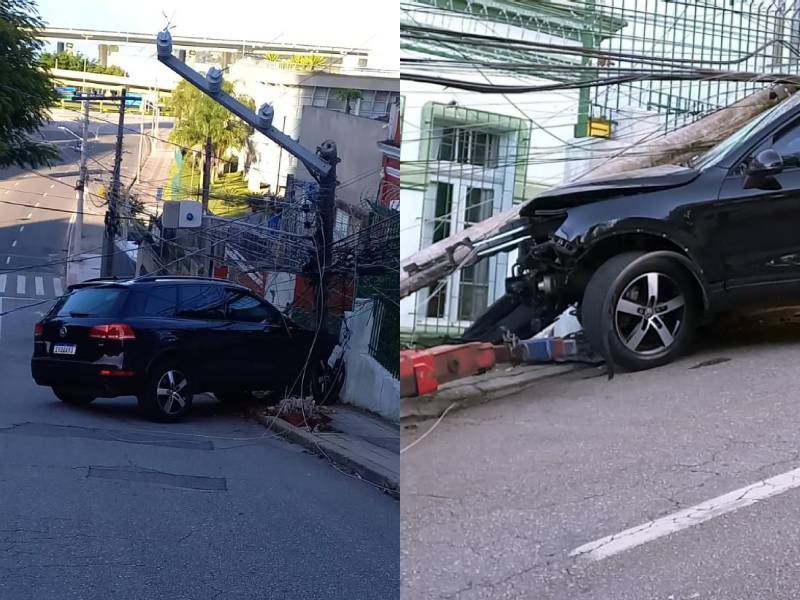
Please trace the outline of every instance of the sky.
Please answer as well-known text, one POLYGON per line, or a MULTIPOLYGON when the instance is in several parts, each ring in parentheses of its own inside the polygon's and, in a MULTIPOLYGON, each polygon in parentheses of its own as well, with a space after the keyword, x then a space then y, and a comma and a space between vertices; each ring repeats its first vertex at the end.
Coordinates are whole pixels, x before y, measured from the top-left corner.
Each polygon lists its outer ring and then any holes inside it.
POLYGON ((105 0, 37 0, 39 12, 49 26, 137 32, 153 32, 154 36, 167 22, 164 12, 175 27, 172 31, 173 35, 201 36, 238 39, 363 47, 372 51, 375 60, 374 67, 399 69, 399 8, 396 0, 231 0, 225 2, 205 0, 137 0, 125 3, 116 3, 105 0))

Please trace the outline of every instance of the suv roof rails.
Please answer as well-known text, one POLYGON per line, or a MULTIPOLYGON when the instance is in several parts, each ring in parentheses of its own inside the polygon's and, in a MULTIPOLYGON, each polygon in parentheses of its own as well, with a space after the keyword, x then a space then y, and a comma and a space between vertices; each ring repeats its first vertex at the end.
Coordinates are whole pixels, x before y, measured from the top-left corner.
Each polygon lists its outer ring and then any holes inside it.
POLYGON ((135 281, 146 281, 169 280, 193 280, 210 281, 221 282, 236 283, 227 281, 229 280, 219 278, 202 276, 180 275, 146 275, 135 278, 135 281))

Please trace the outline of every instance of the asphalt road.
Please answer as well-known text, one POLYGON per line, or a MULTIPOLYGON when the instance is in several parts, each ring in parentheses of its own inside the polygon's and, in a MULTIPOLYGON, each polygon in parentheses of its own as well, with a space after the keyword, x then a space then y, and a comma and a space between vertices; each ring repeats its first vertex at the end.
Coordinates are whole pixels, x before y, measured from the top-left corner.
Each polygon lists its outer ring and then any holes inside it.
MULTIPOLYGON (((446 416, 427 438, 402 455, 401 562, 401 597, 407 600, 438 598, 480 599, 695 600, 786 600, 800 598, 800 473, 799 390, 800 330, 793 310, 756 320, 741 330, 726 323, 706 332, 695 353, 672 365, 647 372, 618 375, 610 381, 589 369, 546 381, 524 393, 446 416), (575 552, 600 539, 604 551, 634 539, 638 543, 605 557, 575 552), (748 493, 769 496, 748 505, 748 493), (679 511, 697 506, 690 518, 679 511), (772 477, 768 482, 743 491, 746 487, 772 477), (622 532, 643 525, 634 533, 622 532)), ((403 433, 403 448, 432 426, 429 421, 403 433)))
MULTIPOLYGON (((181 424, 161 425, 141 420, 133 399, 99 400, 85 409, 62 405, 47 388, 36 387, 28 373, 33 327, 63 284, 67 228, 73 207, 77 153, 66 150, 64 163, 40 172, 46 177, 14 169, 0 175, 0 232, 0 312, 16 310, 0 318, 0 597, 4 600, 126 599, 297 598, 385 599, 398 598, 399 502, 223 407, 210 397, 196 399, 193 418, 181 424)), ((103 129, 94 147, 95 157, 106 165, 113 150, 110 129, 103 129)), ((44 137, 66 146, 69 136, 50 126, 44 137)), ((126 151, 135 158, 136 141, 126 142, 126 151)))

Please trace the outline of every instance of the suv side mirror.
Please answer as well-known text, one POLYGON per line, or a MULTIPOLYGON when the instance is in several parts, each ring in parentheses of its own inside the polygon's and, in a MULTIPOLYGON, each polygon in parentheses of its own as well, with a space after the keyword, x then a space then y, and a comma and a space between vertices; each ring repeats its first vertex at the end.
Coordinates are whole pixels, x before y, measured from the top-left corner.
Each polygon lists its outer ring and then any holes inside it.
POLYGON ((770 148, 761 151, 754 157, 750 161, 747 167, 747 174, 751 176, 762 177, 775 175, 781 173, 784 167, 782 158, 778 152, 770 148))

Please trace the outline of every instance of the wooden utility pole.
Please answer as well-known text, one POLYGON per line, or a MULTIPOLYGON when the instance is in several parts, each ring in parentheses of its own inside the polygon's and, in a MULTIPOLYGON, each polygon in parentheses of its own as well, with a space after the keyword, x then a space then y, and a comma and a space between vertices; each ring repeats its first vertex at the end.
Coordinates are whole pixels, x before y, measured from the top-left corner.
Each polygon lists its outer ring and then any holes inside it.
POLYGON ((119 115, 112 183, 112 189, 107 199, 108 203, 105 221, 105 230, 101 268, 101 276, 108 277, 113 276, 113 258, 115 251, 115 239, 119 223, 118 207, 119 203, 123 137, 124 137, 124 120, 126 105, 126 96, 127 90, 123 88, 120 97, 119 115))
MULTIPOLYGON (((695 122, 647 142, 627 147, 606 162, 582 175, 578 179, 595 179, 619 173, 663 164, 680 163, 715 145, 740 128, 759 114, 779 103, 797 90, 797 86, 781 84, 770 86, 695 122)), ((401 261, 400 284, 400 298, 405 297, 414 292, 435 283, 463 266, 469 266, 477 257, 472 245, 495 235, 506 225, 518 218, 522 204, 511 209, 495 215, 464 230, 427 247, 401 261)))

